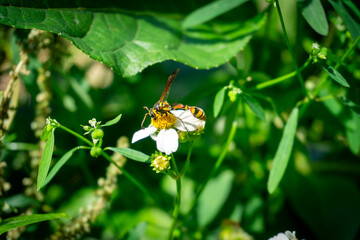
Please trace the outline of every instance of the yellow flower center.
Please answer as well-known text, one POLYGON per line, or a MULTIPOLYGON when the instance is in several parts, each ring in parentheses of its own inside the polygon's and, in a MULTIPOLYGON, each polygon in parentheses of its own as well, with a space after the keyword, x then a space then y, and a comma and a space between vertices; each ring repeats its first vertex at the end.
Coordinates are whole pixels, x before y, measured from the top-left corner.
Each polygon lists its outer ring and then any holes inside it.
POLYGON ((167 129, 172 127, 176 121, 176 117, 170 113, 163 113, 155 112, 156 116, 156 117, 151 119, 151 121, 152 125, 156 127, 158 129, 167 129))
POLYGON ((158 156, 152 163, 152 165, 155 169, 159 171, 163 171, 169 168, 170 163, 167 157, 162 156, 158 156))

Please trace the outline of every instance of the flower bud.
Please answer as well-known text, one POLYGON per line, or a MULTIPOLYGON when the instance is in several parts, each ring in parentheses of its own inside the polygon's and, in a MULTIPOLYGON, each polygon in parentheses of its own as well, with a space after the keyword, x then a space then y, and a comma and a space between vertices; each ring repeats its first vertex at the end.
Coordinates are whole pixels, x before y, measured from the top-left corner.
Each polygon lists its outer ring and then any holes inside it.
POLYGON ((93 146, 91 149, 90 154, 92 157, 97 157, 101 155, 102 151, 102 150, 101 148, 97 146, 93 146))
POLYGON ((154 168, 152 169, 157 172, 156 173, 168 171, 166 170, 170 169, 170 161, 171 157, 167 155, 157 151, 153 154, 152 154, 150 158, 151 162, 150 166, 154 168))
POLYGON ((95 129, 91 134, 92 138, 95 139, 99 139, 103 138, 104 134, 104 132, 100 129, 95 129))

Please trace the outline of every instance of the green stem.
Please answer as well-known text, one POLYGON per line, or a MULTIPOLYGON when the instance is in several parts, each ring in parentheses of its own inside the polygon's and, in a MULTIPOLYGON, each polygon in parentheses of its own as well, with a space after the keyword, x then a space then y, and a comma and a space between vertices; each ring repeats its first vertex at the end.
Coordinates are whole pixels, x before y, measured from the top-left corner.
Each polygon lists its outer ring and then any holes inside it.
MULTIPOLYGON (((269 87, 286 80, 295 76, 296 76, 296 71, 294 71, 292 72, 287 74, 271 80, 267 81, 263 83, 261 83, 255 86, 254 89, 258 90, 263 89, 269 87)), ((302 71, 310 64, 311 60, 311 58, 308 58, 308 59, 301 68, 298 69, 298 71, 302 71)))
POLYGON ((305 86, 304 81, 297 65, 296 59, 289 40, 288 37, 285 26, 281 11, 279 2, 278 0, 274 0, 276 1, 276 9, 277 9, 280 21, 284 35, 286 43, 287 43, 288 47, 292 60, 294 67, 296 71, 296 74, 298 78, 305 95, 306 96, 309 98, 310 98, 308 93, 306 90, 305 86))
POLYGON ((224 160, 228 151, 230 145, 234 138, 238 126, 236 118, 238 114, 240 104, 241 100, 238 100, 235 111, 233 114, 234 117, 232 123, 229 135, 228 136, 227 140, 223 148, 221 153, 216 161, 216 162, 209 175, 205 181, 199 188, 193 201, 192 204, 190 212, 194 210, 196 204, 202 192, 209 181, 216 173, 224 160))
POLYGON ((183 168, 180 174, 180 176, 183 176, 187 169, 190 163, 190 159, 192 151, 193 145, 193 141, 191 141, 190 144, 186 160, 183 168))
POLYGON ((136 186, 147 196, 155 203, 157 203, 157 202, 153 196, 152 198, 152 196, 146 188, 135 178, 123 168, 118 165, 108 154, 103 151, 102 154, 103 157, 107 159, 110 163, 114 164, 123 174, 127 179, 128 179, 136 186))
POLYGON ((175 205, 173 213, 172 220, 169 230, 167 238, 168 240, 172 240, 173 238, 173 233, 175 228, 179 213, 181 201, 181 175, 179 175, 174 157, 172 156, 171 160, 174 168, 177 173, 176 182, 177 193, 176 194, 175 205))
POLYGON ((93 146, 93 143, 89 140, 79 134, 68 128, 60 124, 59 123, 59 128, 60 128, 69 133, 73 135, 86 143, 91 146, 93 146))

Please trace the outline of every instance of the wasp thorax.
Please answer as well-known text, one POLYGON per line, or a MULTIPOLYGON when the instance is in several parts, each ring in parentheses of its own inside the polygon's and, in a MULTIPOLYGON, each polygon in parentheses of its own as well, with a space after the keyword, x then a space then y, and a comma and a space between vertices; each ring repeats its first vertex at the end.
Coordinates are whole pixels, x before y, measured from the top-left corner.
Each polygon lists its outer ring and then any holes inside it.
POLYGON ((155 117, 151 119, 151 124, 157 128, 158 129, 167 129, 173 127, 176 121, 176 117, 172 114, 169 112, 162 113, 157 111, 153 111, 155 117))

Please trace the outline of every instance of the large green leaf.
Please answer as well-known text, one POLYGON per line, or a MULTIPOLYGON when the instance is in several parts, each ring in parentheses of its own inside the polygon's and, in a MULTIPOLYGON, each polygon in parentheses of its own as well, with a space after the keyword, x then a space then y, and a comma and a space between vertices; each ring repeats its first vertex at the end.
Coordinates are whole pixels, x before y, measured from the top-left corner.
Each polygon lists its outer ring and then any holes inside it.
POLYGON ((182 20, 179 16, 130 11, 118 9, 105 10, 93 9, 73 9, 55 8, 49 9, 16 7, 12 6, 0 6, 0 23, 16 27, 29 29, 34 28, 56 33, 70 40, 76 46, 89 56, 109 66, 115 71, 127 76, 134 75, 150 65, 167 60, 174 60, 198 68, 205 69, 221 65, 227 61, 246 46, 255 31, 259 29, 265 21, 265 15, 261 14, 246 22, 220 23, 209 25, 202 25, 190 30, 181 30, 182 20))
POLYGON ((291 113, 288 121, 285 126, 281 140, 276 152, 271 168, 267 186, 269 193, 273 193, 279 184, 284 174, 288 164, 289 159, 291 154, 296 132, 298 119, 298 112, 299 112, 298 108, 294 108, 291 113))
POLYGON ((309 25, 318 33, 324 36, 328 35, 328 24, 325 13, 320 0, 298 0, 299 6, 301 8, 301 12, 303 16, 309 25))
POLYGON ((46 177, 49 170, 52 157, 53 153, 55 137, 54 138, 54 133, 55 129, 52 129, 50 136, 49 136, 44 148, 43 154, 41 158, 39 168, 37 182, 37 190, 39 190, 44 186, 46 177))
POLYGON ((63 213, 51 213, 47 214, 41 214, 25 215, 14 217, 8 218, 0 222, 0 234, 1 234, 12 229, 26 225, 39 222, 44 221, 65 217, 70 218, 67 214, 63 213))

